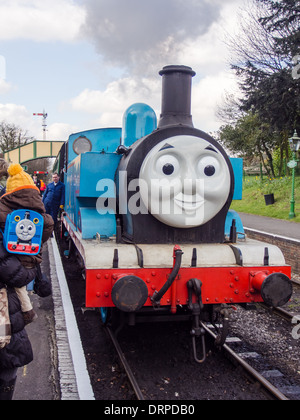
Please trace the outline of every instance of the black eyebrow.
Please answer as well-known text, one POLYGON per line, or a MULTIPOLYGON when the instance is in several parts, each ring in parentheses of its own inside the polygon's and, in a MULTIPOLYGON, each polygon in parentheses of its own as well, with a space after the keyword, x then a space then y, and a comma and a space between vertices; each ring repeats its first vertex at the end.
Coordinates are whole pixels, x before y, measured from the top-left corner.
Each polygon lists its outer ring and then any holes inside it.
POLYGON ((174 150, 175 147, 170 145, 167 143, 158 151, 162 151, 168 149, 172 149, 173 148, 174 150))
POLYGON ((213 151, 213 152, 217 153, 219 152, 215 150, 212 146, 208 146, 205 150, 213 151))

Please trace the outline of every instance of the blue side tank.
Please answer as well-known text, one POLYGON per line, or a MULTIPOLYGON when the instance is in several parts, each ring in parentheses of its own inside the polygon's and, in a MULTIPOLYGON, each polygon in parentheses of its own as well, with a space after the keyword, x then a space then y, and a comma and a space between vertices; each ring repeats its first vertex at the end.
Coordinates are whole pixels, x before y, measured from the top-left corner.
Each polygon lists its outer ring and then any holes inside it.
POLYGON ((114 153, 119 145, 121 144, 121 128, 107 128, 101 129, 88 130, 73 134, 69 137, 67 154, 68 160, 67 165, 71 162, 81 154, 88 152, 109 153, 114 153), (82 144, 82 147, 77 150, 77 144, 82 144))
POLYGON ((132 105, 128 108, 124 114, 123 119, 122 139, 122 143, 124 146, 129 148, 133 143, 151 133, 157 129, 157 118, 155 113, 153 109, 149 106, 143 103, 137 103, 132 105))
POLYGON ((239 158, 230 158, 234 173, 235 181, 235 187, 233 200, 242 200, 243 196, 243 159, 239 158))
MULTIPOLYGON (((93 239, 98 232, 103 237, 109 237, 116 234, 116 224, 115 215, 110 213, 104 216, 98 213, 97 208, 97 201, 99 196, 103 196, 103 192, 99 190, 98 185, 99 181, 107 179, 113 181, 121 156, 114 152, 120 144, 121 136, 121 128, 109 128, 107 129, 101 129, 91 130, 74 134, 70 136, 68 144, 68 160, 67 171, 65 175, 66 193, 65 207, 68 220, 74 231, 79 231, 82 235, 82 239, 93 239)), ((105 195, 109 198, 115 199, 114 189, 105 195)))
POLYGON ((116 211, 114 203, 116 203, 115 189, 103 187, 114 182, 115 174, 122 156, 115 152, 120 144, 128 147, 141 138, 149 134, 157 128, 157 118, 153 109, 146 104, 138 103, 129 107, 123 116, 123 129, 115 128, 90 130, 77 133, 71 135, 68 142, 68 152, 67 171, 65 175, 66 191, 66 210, 69 224, 73 225, 73 229, 81 233, 83 239, 93 239, 98 232, 103 237, 109 237, 116 234, 116 220, 115 215, 116 211), (99 200, 107 199, 108 205, 104 207, 107 211, 103 214, 97 209, 99 200))

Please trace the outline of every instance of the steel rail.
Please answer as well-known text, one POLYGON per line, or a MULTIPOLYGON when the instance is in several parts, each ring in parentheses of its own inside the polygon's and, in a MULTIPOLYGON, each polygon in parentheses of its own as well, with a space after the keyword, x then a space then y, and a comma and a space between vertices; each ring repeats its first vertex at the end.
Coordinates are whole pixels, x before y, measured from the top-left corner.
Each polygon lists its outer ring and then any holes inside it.
POLYGON ((291 313, 282 308, 276 308, 270 307, 263 303, 260 303, 259 305, 268 312, 278 316, 283 319, 289 322, 291 322, 295 315, 294 315, 291 313))
POLYGON ((109 335, 118 354, 120 360, 124 368, 130 382, 137 398, 140 401, 145 400, 144 396, 141 390, 131 369, 119 344, 117 339, 115 335, 111 329, 107 326, 106 325, 106 329, 109 335))
MULTIPOLYGON (((285 401, 289 401, 289 399, 279 390, 267 380, 258 372, 253 368, 227 345, 226 344, 221 348, 227 353, 240 365, 256 380, 274 397, 278 400, 285 401)), ((206 332, 210 334, 213 337, 214 341, 217 337, 203 322, 202 325, 206 332)))

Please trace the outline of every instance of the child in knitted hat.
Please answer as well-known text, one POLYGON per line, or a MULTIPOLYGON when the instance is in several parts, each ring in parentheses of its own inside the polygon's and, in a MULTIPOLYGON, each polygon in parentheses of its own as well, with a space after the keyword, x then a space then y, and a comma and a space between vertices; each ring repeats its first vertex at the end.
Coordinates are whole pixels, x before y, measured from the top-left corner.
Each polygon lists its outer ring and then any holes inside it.
MULTIPOLYGON (((41 214, 44 219, 44 227, 42 241, 43 243, 47 241, 51 235, 53 231, 54 224, 51 216, 47 215, 40 194, 39 190, 35 185, 29 174, 27 174, 19 164, 13 164, 8 167, 7 171, 9 176, 7 180, 6 189, 6 193, 0 199, 0 229, 4 231, 6 219, 8 214, 15 210, 22 209, 26 209, 35 211, 41 214)), ((30 323, 37 317, 34 311, 27 292, 26 287, 20 289, 16 289, 22 308, 24 319, 26 324, 30 323)), ((41 253, 35 256, 20 255, 16 255, 25 268, 31 269, 36 267, 42 260, 41 253)))

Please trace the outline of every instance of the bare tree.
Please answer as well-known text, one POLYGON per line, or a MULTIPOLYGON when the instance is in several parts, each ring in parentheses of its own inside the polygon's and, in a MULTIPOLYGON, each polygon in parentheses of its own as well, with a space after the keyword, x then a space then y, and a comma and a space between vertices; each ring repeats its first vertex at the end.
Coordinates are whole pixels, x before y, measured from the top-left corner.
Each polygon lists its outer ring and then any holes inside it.
MULTIPOLYGON (((252 138, 251 133, 257 134, 256 143, 259 147, 258 151, 267 156, 271 172, 274 173, 273 160, 272 156, 275 150, 280 150, 280 158, 279 173, 282 169, 284 156, 288 156, 289 151, 288 138, 292 133, 293 129, 299 128, 300 120, 299 78, 293 76, 294 56, 299 50, 300 33, 299 29, 300 19, 300 0, 249 0, 247 9, 241 14, 239 32, 234 37, 228 34, 226 42, 231 52, 231 67, 235 72, 239 80, 240 96, 238 100, 228 97, 219 108, 218 115, 228 125, 222 128, 222 137, 228 136, 232 141, 237 134, 245 136, 248 140, 252 138), (259 127, 259 131, 253 130, 251 115, 255 117, 255 127, 259 127), (242 117, 238 111, 245 113, 242 117)), ((246 143, 236 141, 235 146, 241 147, 240 152, 244 153, 248 151, 246 143)))
POLYGON ((246 114, 241 110, 241 103, 239 99, 233 94, 226 91, 223 96, 222 103, 218 104, 216 112, 216 115, 219 121, 221 121, 226 124, 233 125, 241 118, 246 114))
POLYGON ((28 133, 21 128, 13 124, 2 122, 0 125, 0 149, 2 153, 3 153, 21 146, 31 141, 35 140, 34 137, 28 136, 28 133))
POLYGON ((240 26, 237 36, 227 35, 226 42, 229 47, 232 54, 231 64, 234 69, 241 74, 244 68, 247 67, 260 70, 263 75, 272 74, 281 70, 286 66, 286 60, 281 51, 276 48, 276 37, 277 33, 271 32, 267 26, 262 24, 263 20, 262 17, 268 15, 269 11, 268 7, 265 3, 255 0, 249 0, 248 5, 244 12, 240 14, 240 26))

